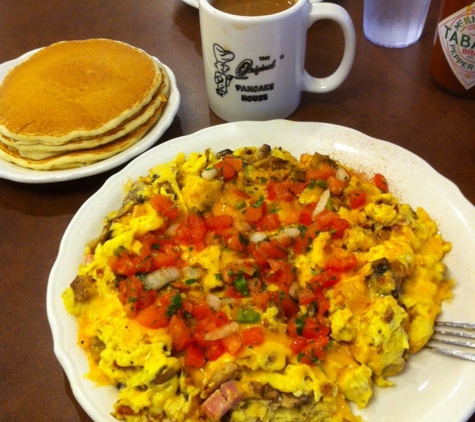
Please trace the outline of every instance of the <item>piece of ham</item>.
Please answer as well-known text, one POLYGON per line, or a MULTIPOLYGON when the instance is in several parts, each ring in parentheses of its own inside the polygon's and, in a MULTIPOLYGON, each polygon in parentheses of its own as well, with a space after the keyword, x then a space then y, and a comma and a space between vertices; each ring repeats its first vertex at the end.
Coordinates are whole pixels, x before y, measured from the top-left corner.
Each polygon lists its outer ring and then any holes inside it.
POLYGON ((233 381, 230 381, 223 383, 219 389, 214 391, 203 404, 202 407, 203 412, 213 421, 219 421, 230 409, 234 407, 242 400, 243 394, 238 387, 237 382, 233 381))
POLYGON ((202 409, 209 418, 214 421, 219 421, 231 408, 230 404, 219 390, 215 390, 202 405, 202 409))
POLYGON ((242 399, 243 395, 242 391, 240 390, 236 381, 229 381, 222 384, 219 390, 233 409, 242 399))

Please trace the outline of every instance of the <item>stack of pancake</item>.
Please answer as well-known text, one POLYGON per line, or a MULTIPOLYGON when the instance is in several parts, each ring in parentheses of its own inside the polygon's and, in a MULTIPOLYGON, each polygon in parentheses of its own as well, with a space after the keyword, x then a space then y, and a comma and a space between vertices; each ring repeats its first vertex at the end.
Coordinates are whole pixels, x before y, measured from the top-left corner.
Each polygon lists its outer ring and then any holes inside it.
POLYGON ((53 44, 38 51, 10 71, 0 86, 0 158, 26 168, 38 170, 52 170, 72 168, 87 165, 112 156, 128 148, 141 139, 158 120, 169 97, 170 87, 169 79, 164 67, 145 52, 122 42, 105 39, 91 39, 78 41, 67 41, 53 44))

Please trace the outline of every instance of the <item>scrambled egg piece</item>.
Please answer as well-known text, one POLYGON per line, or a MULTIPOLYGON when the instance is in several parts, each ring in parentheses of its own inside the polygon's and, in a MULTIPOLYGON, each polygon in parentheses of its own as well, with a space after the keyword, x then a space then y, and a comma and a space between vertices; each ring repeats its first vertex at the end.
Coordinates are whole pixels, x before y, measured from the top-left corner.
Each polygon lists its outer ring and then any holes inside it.
POLYGON ((112 413, 117 419, 132 422, 159 421, 218 421, 225 415, 229 421, 278 421, 357 422, 348 403, 364 408, 372 398, 375 386, 390 387, 410 356, 422 348, 432 334, 434 321, 445 299, 450 298, 452 285, 442 260, 450 248, 425 210, 400 203, 383 184, 358 176, 326 156, 304 154, 298 161, 285 150, 264 146, 215 155, 211 150, 189 155, 179 154, 174 161, 156 166, 149 174, 127 185, 128 192, 122 207, 106 216, 103 233, 86 246, 84 260, 73 283, 63 294, 65 306, 79 320, 78 342, 89 358, 91 379, 101 385, 115 385, 119 396, 112 413))

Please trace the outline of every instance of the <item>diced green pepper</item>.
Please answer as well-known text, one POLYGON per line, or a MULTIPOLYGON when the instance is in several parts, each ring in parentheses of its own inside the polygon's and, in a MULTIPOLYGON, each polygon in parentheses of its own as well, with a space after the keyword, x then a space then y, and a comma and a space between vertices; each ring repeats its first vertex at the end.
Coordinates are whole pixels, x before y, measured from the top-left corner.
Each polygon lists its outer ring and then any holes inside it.
POLYGON ((234 287, 244 296, 248 296, 249 294, 249 287, 247 281, 244 277, 240 277, 234 280, 234 287))
POLYGON ((240 308, 238 311, 237 318, 237 322, 242 323, 256 323, 260 321, 260 313, 251 309, 245 308, 240 308))

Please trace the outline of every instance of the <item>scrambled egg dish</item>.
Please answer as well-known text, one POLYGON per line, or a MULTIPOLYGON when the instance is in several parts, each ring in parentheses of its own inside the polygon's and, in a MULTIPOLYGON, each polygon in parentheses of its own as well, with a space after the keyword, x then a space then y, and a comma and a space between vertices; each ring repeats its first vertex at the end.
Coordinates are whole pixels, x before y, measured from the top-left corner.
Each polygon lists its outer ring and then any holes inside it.
POLYGON ((392 377, 401 372, 410 354, 419 351, 430 337, 443 300, 451 296, 452 281, 448 279, 442 259, 450 249, 426 211, 398 202, 382 174, 362 176, 325 155, 314 153, 295 158, 287 151, 266 146, 178 155, 174 161, 152 168, 148 175, 128 184, 123 206, 106 217, 102 233, 86 246, 84 259, 72 284, 62 295, 68 311, 79 319, 79 343, 90 360, 90 378, 100 385, 115 385, 119 397, 111 413, 115 418, 129 422, 162 421, 358 421, 348 403, 364 408, 370 400, 375 387, 393 386, 392 377))

